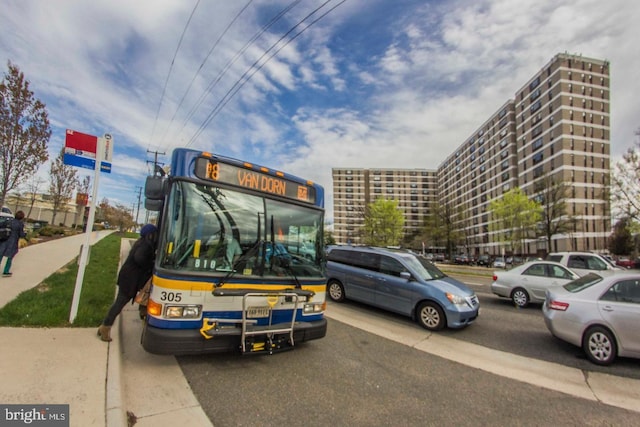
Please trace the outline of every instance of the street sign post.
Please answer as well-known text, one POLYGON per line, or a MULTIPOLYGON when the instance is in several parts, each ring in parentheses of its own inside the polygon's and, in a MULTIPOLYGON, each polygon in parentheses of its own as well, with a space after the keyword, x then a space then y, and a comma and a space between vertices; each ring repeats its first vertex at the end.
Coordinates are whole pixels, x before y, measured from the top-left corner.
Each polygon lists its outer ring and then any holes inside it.
POLYGON ((92 195, 89 205, 89 214, 86 225, 85 236, 85 242, 82 246, 80 254, 78 270, 70 312, 69 322, 73 323, 77 314, 85 270, 88 262, 91 237, 95 216, 97 195, 100 171, 111 173, 111 159, 113 151, 113 143, 111 134, 106 134, 101 138, 67 129, 65 143, 64 164, 91 169, 95 171, 92 195), (100 167, 96 168, 97 163, 100 167))

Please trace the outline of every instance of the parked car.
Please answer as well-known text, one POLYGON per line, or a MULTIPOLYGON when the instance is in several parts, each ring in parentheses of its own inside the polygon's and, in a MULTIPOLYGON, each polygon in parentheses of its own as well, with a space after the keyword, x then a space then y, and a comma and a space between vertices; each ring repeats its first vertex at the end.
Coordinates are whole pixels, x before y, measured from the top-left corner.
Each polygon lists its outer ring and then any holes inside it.
POLYGON ((620 257, 615 261, 615 265, 627 269, 635 268, 635 264, 637 263, 633 260, 627 257, 620 257))
POLYGON ((483 254, 485 255, 480 255, 477 260, 477 265, 480 266, 491 267, 492 261, 491 262, 491 258, 489 255, 483 254))
POLYGON ((408 316, 416 320, 423 328, 434 331, 442 329, 446 326, 450 328, 462 328, 474 322, 479 312, 479 300, 474 291, 462 283, 446 275, 426 259, 406 251, 371 247, 340 247, 332 250, 328 255, 327 270, 327 293, 332 301, 339 302, 350 299, 408 316))
POLYGON ((548 289, 543 307, 543 313, 546 326, 554 336, 582 348, 589 360, 596 364, 603 365, 611 365, 617 356, 636 358, 640 358, 640 335, 638 331, 638 319, 640 319, 640 273, 627 271, 601 271, 588 274, 565 285, 548 289))
POLYGON ((455 255, 454 258, 454 264, 465 265, 469 265, 471 262, 471 258, 470 260, 469 256, 462 254, 458 255, 455 255))
POLYGON ((491 285, 491 291, 496 295, 501 297, 510 298, 517 307, 523 308, 532 303, 542 303, 545 299, 545 292, 549 287, 561 285, 576 279, 580 276, 558 263, 547 261, 536 261, 523 264, 507 271, 495 271, 493 275, 493 282, 491 285))
POLYGON ((546 256, 545 260, 558 262, 564 265, 581 276, 585 275, 591 272, 596 272, 608 270, 621 270, 621 268, 613 265, 606 260, 601 256, 597 254, 589 252, 559 252, 555 253, 551 253, 546 256))
POLYGON ((506 267, 506 261, 504 257, 496 257, 493 262, 493 268, 501 268, 505 269, 506 267))
POLYGON ((438 253, 434 255, 434 261, 437 262, 444 262, 445 260, 445 255, 442 253, 438 253))

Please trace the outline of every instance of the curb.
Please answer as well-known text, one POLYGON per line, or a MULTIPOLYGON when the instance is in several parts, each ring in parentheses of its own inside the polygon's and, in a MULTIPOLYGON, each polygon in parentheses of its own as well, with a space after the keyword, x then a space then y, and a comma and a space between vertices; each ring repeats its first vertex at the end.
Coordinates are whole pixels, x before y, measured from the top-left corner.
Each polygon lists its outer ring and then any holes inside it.
POLYGON ((105 406, 106 422, 106 427, 127 427, 128 423, 126 413, 123 402, 124 391, 122 385, 122 356, 120 339, 122 332, 122 316, 118 316, 117 323, 117 334, 114 338, 108 345, 107 359, 106 398, 105 406))

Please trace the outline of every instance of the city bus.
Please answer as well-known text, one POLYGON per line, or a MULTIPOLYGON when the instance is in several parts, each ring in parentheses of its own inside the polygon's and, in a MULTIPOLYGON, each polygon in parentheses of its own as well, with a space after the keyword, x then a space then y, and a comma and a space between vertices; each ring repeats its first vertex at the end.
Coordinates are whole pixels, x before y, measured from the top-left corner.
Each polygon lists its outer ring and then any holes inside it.
POLYGON ((143 347, 149 353, 180 355, 235 351, 245 354, 269 354, 291 349, 298 343, 321 338, 326 335, 327 323, 324 317, 326 283, 323 241, 324 189, 318 184, 269 168, 206 152, 180 148, 173 151, 168 174, 161 169, 147 178, 145 186, 145 208, 158 212, 159 241, 141 342, 143 347))

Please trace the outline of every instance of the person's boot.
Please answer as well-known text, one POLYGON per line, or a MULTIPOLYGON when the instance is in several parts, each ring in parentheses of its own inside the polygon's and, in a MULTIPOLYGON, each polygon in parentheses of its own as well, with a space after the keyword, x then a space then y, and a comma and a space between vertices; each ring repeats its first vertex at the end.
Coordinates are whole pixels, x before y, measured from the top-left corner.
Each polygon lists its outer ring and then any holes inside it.
POLYGON ((146 318, 147 310, 147 306, 145 305, 139 305, 139 315, 141 320, 143 320, 146 318))
POLYGON ((104 341, 109 342, 113 340, 110 336, 110 334, 111 326, 106 326, 102 324, 98 329, 97 335, 100 336, 101 340, 104 341))

